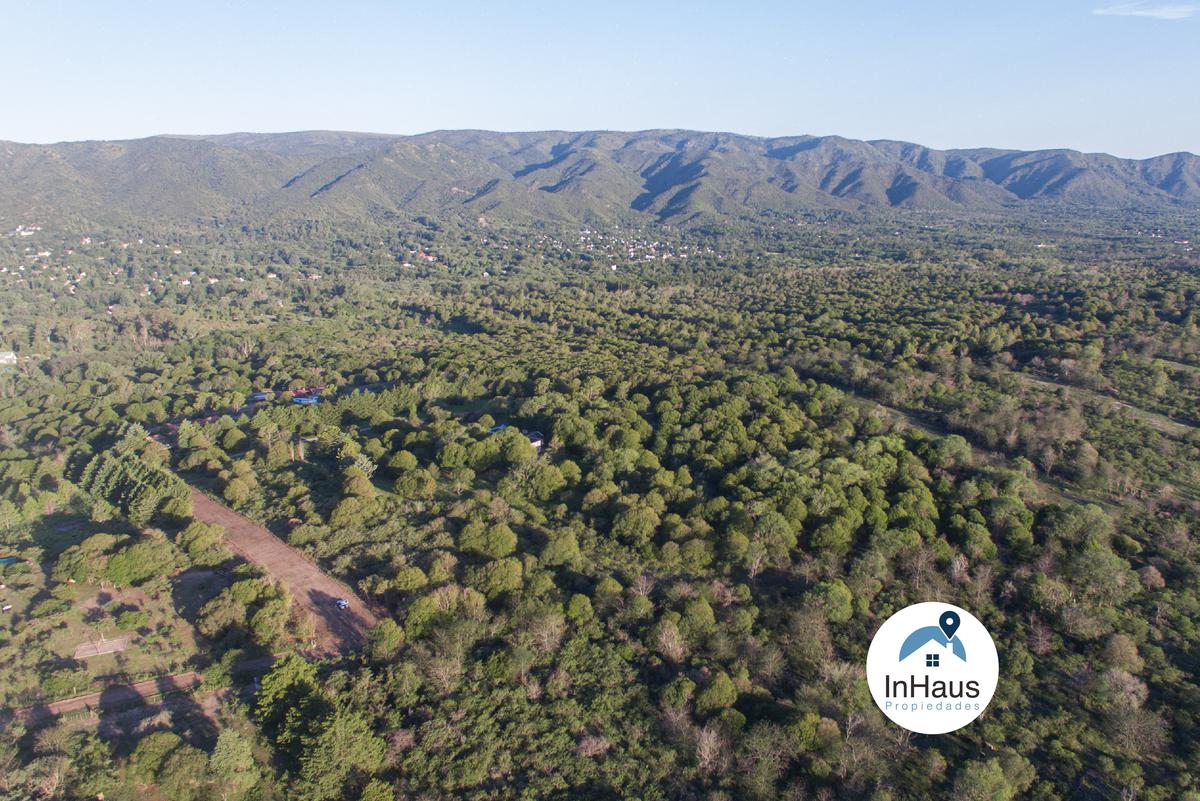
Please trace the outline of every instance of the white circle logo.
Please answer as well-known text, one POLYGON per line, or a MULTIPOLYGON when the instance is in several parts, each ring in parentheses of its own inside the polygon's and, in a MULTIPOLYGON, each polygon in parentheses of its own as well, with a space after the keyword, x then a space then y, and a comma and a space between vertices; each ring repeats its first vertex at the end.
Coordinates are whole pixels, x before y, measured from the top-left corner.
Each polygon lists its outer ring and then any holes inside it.
POLYGON ((981 622, 967 611, 951 604, 927 602, 905 607, 887 619, 875 635, 868 652, 866 669, 869 688, 876 703, 888 718, 904 728, 923 734, 940 734, 955 731, 976 719, 991 701, 997 686, 999 674, 998 655, 992 638, 981 622))

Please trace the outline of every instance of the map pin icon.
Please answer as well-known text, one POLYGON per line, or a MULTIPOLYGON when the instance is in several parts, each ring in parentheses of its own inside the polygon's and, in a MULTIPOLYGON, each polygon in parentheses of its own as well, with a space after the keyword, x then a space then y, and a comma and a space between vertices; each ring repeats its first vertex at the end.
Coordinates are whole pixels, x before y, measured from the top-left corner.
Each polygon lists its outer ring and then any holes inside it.
POLYGON ((939 625, 947 640, 953 639, 960 625, 960 618, 958 614, 951 610, 947 610, 939 616, 939 625))

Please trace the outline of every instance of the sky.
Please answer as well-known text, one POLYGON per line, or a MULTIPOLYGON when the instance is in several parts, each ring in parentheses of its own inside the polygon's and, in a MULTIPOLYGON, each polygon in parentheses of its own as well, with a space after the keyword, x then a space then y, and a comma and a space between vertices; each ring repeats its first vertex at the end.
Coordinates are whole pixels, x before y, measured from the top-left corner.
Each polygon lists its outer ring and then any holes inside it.
POLYGON ((684 128, 771 136, 809 134, 912 141, 933 147, 1071 148, 1134 157, 1200 149, 1200 2, 1098 0, 858 0, 701 2, 454 2, 306 2, 0 0, 5 35, 0 62, 5 87, 0 139, 28 142, 133 138, 151 135, 330 129, 408 134, 440 129, 545 130, 684 128))

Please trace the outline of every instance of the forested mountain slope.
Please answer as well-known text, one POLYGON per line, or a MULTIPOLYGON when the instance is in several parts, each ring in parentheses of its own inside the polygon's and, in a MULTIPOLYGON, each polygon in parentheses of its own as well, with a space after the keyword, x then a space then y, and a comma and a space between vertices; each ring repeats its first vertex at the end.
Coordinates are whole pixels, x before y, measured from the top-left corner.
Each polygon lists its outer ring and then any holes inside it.
POLYGON ((322 131, 279 134, 240 133, 207 137, 156 137, 130 141, 0 145, 0 212, 6 219, 29 222, 36 215, 64 215, 106 221, 137 216, 183 219, 230 217, 253 224, 280 218, 339 219, 385 218, 393 214, 445 214, 513 220, 684 221, 747 217, 766 211, 901 209, 985 213, 1069 207, 1141 210, 1200 207, 1200 157, 1182 152, 1139 161, 1066 150, 1025 152, 983 149, 939 151, 908 143, 810 136, 763 138, 722 133, 669 130, 634 132, 534 132, 442 131, 407 137, 322 131))

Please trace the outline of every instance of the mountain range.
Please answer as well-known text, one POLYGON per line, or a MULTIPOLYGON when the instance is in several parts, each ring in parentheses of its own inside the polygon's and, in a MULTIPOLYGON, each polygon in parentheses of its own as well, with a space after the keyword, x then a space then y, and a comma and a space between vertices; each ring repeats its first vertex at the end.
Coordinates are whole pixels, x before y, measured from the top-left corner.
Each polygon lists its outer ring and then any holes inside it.
POLYGON ((1200 209, 1200 156, 1181 152, 1138 161, 1068 150, 1017 151, 993 149, 936 150, 895 140, 860 141, 834 136, 761 137, 677 130, 613 131, 505 133, 481 131, 443 131, 407 136, 318 131, 274 134, 239 133, 209 136, 157 136, 138 140, 74 142, 42 145, 0 142, 0 219, 25 223, 65 215, 100 222, 122 219, 385 219, 392 215, 455 215, 513 220, 682 222, 820 209, 991 212, 1026 209, 1133 210, 1200 209))

